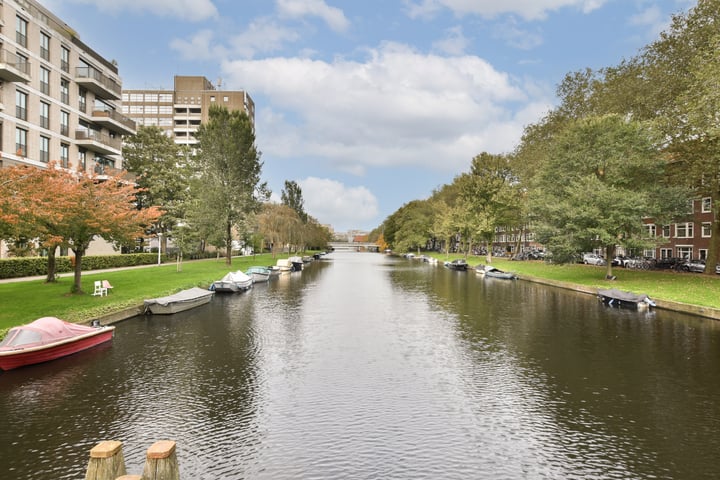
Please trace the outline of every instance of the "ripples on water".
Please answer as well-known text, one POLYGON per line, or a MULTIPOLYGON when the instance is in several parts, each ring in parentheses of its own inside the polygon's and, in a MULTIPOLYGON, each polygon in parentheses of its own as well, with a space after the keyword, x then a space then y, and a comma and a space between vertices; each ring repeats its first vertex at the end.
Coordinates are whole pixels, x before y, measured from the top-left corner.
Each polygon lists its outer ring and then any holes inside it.
POLYGON ((656 311, 649 314, 604 308, 590 297, 527 283, 478 278, 474 275, 375 254, 337 253, 298 272, 239 295, 217 295, 210 305, 172 316, 139 317, 119 324, 113 344, 52 363, 0 374, 0 410, 4 423, 0 463, 11 479, 82 479, 90 448, 102 440, 121 439, 129 473, 141 473, 145 451, 156 439, 176 439, 182 478, 207 479, 514 479, 713 478, 720 423, 717 404, 718 324, 656 311))

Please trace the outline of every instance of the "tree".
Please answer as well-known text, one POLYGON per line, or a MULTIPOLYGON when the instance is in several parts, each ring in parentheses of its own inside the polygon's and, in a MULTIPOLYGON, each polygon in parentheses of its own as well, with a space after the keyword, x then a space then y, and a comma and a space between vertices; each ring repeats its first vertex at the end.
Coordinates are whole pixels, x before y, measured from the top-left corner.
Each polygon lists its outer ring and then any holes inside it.
POLYGON ((145 229, 161 215, 162 211, 154 207, 138 210, 136 200, 138 190, 134 185, 120 178, 111 177, 106 180, 100 180, 89 174, 61 169, 52 163, 45 169, 23 166, 0 169, 2 194, 14 192, 13 199, 4 205, 3 220, 15 224, 19 229, 39 238, 54 259, 54 251, 58 245, 67 245, 75 253, 74 280, 71 293, 81 293, 82 260, 91 241, 98 236, 110 242, 127 243, 142 235, 145 229))
POLYGON ((460 187, 460 198, 463 206, 467 211, 471 228, 469 237, 476 237, 487 242, 487 261, 492 262, 492 246, 498 227, 507 227, 514 228, 520 226, 520 220, 519 209, 520 197, 516 179, 510 169, 509 157, 505 155, 495 155, 484 152, 473 158, 470 173, 462 175, 456 179, 460 187))
POLYGON ((607 260, 607 276, 612 277, 612 266, 616 245, 628 244, 645 234, 643 219, 649 216, 659 220, 680 214, 687 204, 684 190, 668 186, 664 174, 666 163, 660 154, 656 135, 642 123, 626 120, 616 115, 580 119, 570 126, 550 145, 552 153, 546 168, 536 176, 531 193, 533 208, 537 213, 538 221, 536 228, 538 240, 549 248, 555 261, 568 261, 574 253, 595 248, 603 248, 607 260))
POLYGON ((265 203, 257 219, 260 233, 265 237, 265 241, 271 245, 271 253, 274 259, 277 252, 282 250, 292 237, 293 230, 299 228, 301 223, 296 211, 285 204, 265 203))
POLYGON ((209 108, 209 120, 198 128, 197 137, 199 144, 198 153, 195 159, 199 179, 194 183, 197 202, 193 215, 196 220, 203 219, 206 233, 216 245, 224 247, 226 252, 226 265, 232 265, 232 243, 234 230, 244 230, 250 218, 260 207, 261 201, 268 196, 266 184, 260 182, 262 163, 255 142, 254 126, 245 112, 237 110, 231 112, 223 106, 214 105, 209 108))
MULTIPOLYGON (((136 183, 141 190, 138 195, 138 202, 141 207, 147 205, 162 205, 164 212, 155 226, 155 232, 165 234, 185 218, 189 193, 189 182, 193 173, 189 160, 187 149, 177 144, 157 126, 140 126, 136 134, 125 138, 123 148, 124 166, 128 171, 136 176, 136 183)), ((167 241, 166 234, 163 240, 167 241)))
POLYGON ((294 181, 288 181, 286 180, 284 184, 285 186, 281 193, 281 199, 283 204, 287 205, 291 208, 296 211, 299 217, 303 223, 307 222, 308 216, 304 209, 303 203, 304 204, 301 187, 294 181))

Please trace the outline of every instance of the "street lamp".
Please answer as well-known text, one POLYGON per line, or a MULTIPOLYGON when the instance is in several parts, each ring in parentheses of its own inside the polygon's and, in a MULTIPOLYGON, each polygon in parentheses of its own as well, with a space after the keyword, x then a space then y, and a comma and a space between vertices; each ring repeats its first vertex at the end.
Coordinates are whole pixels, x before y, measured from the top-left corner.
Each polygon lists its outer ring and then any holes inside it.
POLYGON ((162 233, 159 232, 158 235, 158 259, 157 261, 158 265, 161 265, 161 245, 162 233))

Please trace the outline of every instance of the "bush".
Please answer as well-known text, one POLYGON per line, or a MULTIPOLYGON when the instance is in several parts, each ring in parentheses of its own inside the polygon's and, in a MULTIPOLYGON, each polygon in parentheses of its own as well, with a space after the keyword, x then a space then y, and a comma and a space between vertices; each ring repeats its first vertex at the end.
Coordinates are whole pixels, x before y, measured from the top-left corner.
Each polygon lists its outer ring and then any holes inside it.
MULTIPOLYGON (((157 263, 157 254, 141 253, 95 256, 87 256, 82 259, 82 270, 99 270, 129 266, 148 265, 157 263)), ((47 274, 47 257, 25 257, 21 258, 0 259, 0 278, 15 278, 29 276, 42 276, 47 274)), ((56 258, 56 273, 68 273, 73 271, 74 257, 62 256, 56 258)))

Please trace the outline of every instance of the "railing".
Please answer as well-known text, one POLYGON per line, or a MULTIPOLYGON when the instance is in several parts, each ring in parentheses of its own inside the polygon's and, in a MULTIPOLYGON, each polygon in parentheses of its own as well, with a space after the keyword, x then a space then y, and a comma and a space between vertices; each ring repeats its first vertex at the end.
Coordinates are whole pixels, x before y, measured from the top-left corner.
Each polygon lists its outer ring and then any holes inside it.
POLYGON ((135 131, 136 125, 134 121, 112 109, 107 107, 97 107, 97 106, 93 108, 92 115, 94 117, 105 117, 110 119, 126 127, 127 129, 135 131))
POLYGON ((76 67, 76 78, 85 78, 93 80, 97 82, 109 91, 110 91, 119 96, 121 95, 121 86, 114 80, 108 77, 101 72, 92 67, 76 67))
POLYGON ((122 145, 120 138, 113 138, 106 134, 101 133, 93 130, 85 129, 77 129, 75 136, 76 140, 88 140, 97 142, 108 146, 113 149, 120 150, 122 145))
POLYGON ((30 69, 30 63, 20 57, 14 53, 9 51, 5 49, 0 49, 0 63, 2 63, 12 67, 18 71, 26 75, 29 75, 30 69))

